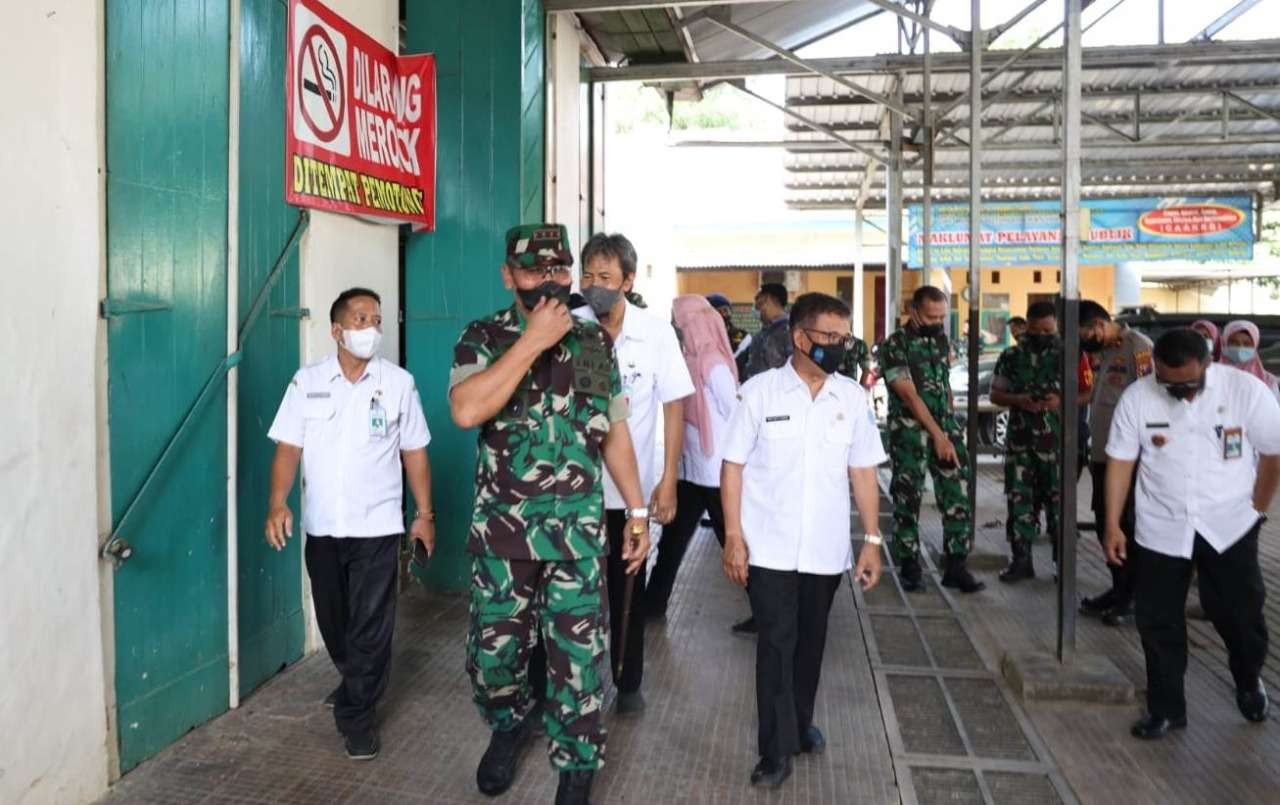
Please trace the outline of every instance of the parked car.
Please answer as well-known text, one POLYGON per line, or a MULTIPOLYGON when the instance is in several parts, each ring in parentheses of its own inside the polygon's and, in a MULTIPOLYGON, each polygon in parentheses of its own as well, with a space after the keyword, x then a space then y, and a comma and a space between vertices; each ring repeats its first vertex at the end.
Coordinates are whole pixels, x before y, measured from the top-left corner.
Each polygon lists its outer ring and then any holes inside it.
POLYGON ((1116 321, 1123 323, 1154 340, 1167 330, 1182 327, 1188 327, 1196 320, 1207 320, 1214 323, 1220 330, 1232 320, 1246 319, 1258 326, 1260 333, 1259 355, 1266 369, 1274 374, 1280 374, 1280 316, 1268 315, 1257 316, 1235 313, 1161 313, 1150 307, 1125 308, 1117 317, 1116 321))
MULTIPOLYGON (((1003 449, 1007 435, 1009 416, 1008 409, 993 404, 990 399, 991 387, 998 355, 987 353, 979 357, 978 392, 978 439, 981 446, 1003 449)), ((961 427, 967 427, 969 390, 969 367, 967 361, 954 364, 950 371, 950 382, 955 402, 955 416, 961 427)))

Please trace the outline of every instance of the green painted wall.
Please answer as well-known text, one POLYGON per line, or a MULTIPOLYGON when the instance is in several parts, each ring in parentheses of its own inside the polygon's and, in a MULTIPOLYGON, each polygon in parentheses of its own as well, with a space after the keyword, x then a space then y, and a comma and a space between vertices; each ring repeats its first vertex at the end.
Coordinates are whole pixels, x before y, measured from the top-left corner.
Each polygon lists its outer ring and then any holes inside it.
MULTIPOLYGON (((108 323, 108 391, 112 522, 118 520, 207 378, 225 355, 227 310, 228 12, 226 0, 113 0, 105 5, 107 278, 109 300, 169 305, 164 309, 113 316, 108 323)), ((226 408, 220 384, 194 420, 124 538, 135 547, 134 557, 116 571, 114 580, 115 672, 121 769, 128 770, 198 724, 228 708, 226 533, 226 408)))
POLYGON ((541 0, 406 0, 407 53, 435 52, 438 70, 437 232, 411 236, 404 251, 405 365, 416 377, 433 436, 430 452, 434 478, 433 495, 437 513, 438 549, 425 580, 436 589, 465 589, 469 579, 469 562, 464 550, 472 503, 476 432, 459 430, 450 419, 446 395, 453 345, 467 322, 511 303, 511 294, 502 287, 499 271, 504 253, 502 237, 508 227, 543 215, 544 49, 545 26, 541 0))
MULTIPOLYGON (((266 436, 285 388, 300 362, 298 257, 296 248, 272 288, 265 310, 245 334, 241 347, 244 358, 238 370, 237 459, 239 685, 244 696, 283 667, 301 657, 304 645, 300 538, 291 539, 283 552, 269 549, 262 536, 274 444, 266 436)), ((286 6, 278 0, 240 0, 238 218, 238 306, 241 326, 255 298, 294 229, 300 211, 284 204, 284 75, 286 52, 286 6)), ((300 512, 296 485, 290 505, 295 513, 300 512)))

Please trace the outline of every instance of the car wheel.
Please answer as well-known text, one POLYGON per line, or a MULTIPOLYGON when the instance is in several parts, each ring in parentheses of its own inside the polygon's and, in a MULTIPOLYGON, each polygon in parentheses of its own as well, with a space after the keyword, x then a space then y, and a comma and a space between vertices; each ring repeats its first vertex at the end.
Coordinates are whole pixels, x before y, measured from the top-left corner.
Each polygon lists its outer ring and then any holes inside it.
POLYGON ((995 415, 994 420, 993 437, 992 441, 995 446, 1002 449, 1005 447, 1009 422, 1009 410, 1001 410, 995 415))

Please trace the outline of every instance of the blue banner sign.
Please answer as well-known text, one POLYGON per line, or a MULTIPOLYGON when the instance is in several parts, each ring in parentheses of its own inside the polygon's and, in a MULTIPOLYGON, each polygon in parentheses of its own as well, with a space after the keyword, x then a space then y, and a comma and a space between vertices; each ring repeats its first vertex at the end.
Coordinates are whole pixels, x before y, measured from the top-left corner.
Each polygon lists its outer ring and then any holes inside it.
MULTIPOLYGON (((1142 260, 1251 261, 1254 240, 1252 203, 1248 197, 1201 198, 1151 197, 1081 201, 1081 264, 1100 264, 1142 260)), ((981 211, 981 266, 1054 265, 1061 263, 1061 205, 1057 200, 984 203, 981 211)), ((960 267, 969 265, 969 208, 967 204, 934 204, 932 210, 930 265, 937 267, 960 267)), ((922 267, 922 208, 919 204, 909 206, 908 267, 922 267)))

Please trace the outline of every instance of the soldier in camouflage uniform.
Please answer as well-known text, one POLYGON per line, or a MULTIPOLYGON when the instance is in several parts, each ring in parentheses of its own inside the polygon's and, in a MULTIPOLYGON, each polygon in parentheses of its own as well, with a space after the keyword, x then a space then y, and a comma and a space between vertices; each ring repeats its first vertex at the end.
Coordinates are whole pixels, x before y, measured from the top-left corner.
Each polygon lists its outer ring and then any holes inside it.
MULTIPOLYGON (((594 770, 602 766, 605 746, 601 672, 608 622, 603 570, 608 548, 603 532, 602 459, 631 509, 643 507, 634 452, 626 422, 628 412, 611 343, 599 325, 573 318, 567 308, 573 260, 564 226, 539 223, 509 230, 502 280, 515 293, 514 305, 468 325, 455 347, 449 398, 454 421, 463 428, 479 427, 475 506, 467 545, 473 559, 467 662, 475 702, 494 735, 477 771, 477 787, 488 796, 500 794, 512 785, 519 754, 534 731, 527 661, 540 635, 547 654, 545 721, 552 766, 561 773, 557 802, 587 802, 594 770)), ((629 573, 639 568, 648 552, 647 519, 638 516, 627 521, 629 573)))
POLYGON ((945 551, 943 584, 970 593, 986 587, 967 570, 966 559, 971 547, 970 512, 965 484, 968 479, 968 464, 963 434, 953 415, 953 402, 949 382, 949 344, 941 326, 947 315, 947 296, 934 286, 923 286, 914 293, 908 323, 885 339, 878 356, 889 391, 889 441, 893 475, 890 489, 895 527, 893 550, 904 590, 917 591, 923 588, 919 551, 918 519, 926 468, 932 475, 936 500, 942 513, 945 551))
POLYGON ((851 347, 846 351, 837 371, 865 387, 871 376, 871 357, 869 348, 866 342, 854 335, 851 339, 851 347))
POLYGON ((1059 482, 1058 477, 1061 425, 1060 403, 1062 347, 1057 335, 1056 311, 1051 303, 1040 302, 1030 306, 1027 315, 1027 327, 1018 344, 1007 349, 999 356, 994 372, 991 395, 992 403, 1010 408, 1005 460, 1005 486, 1012 558, 1008 567, 998 576, 1002 582, 1011 583, 1035 577, 1030 544, 1038 529, 1038 511, 1045 510, 1049 536, 1054 540, 1055 562, 1060 534, 1058 519, 1059 482))

